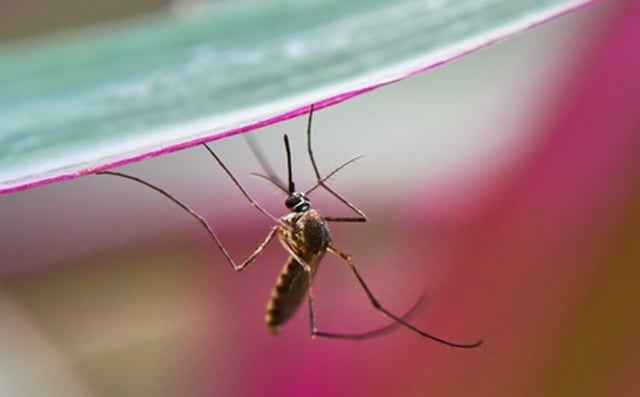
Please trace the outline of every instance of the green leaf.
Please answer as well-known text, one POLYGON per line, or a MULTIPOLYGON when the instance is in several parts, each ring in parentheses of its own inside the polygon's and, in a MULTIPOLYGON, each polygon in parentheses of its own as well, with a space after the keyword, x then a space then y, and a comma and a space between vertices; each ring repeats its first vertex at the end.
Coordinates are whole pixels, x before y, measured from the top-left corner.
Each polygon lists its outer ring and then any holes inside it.
POLYGON ((593 1, 585 0, 418 0, 383 1, 275 0, 227 4, 187 14, 170 14, 53 37, 43 41, 22 43, 0 49, 0 193, 6 193, 86 174, 184 148, 206 141, 243 132, 304 113, 312 102, 320 108, 455 59, 593 1))

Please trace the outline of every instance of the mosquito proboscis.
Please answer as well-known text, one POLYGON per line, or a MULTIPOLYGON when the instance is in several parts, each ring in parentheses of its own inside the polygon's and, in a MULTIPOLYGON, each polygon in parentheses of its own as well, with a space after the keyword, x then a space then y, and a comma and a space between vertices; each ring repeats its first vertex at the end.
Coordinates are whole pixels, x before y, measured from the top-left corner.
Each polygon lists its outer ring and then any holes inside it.
POLYGON ((115 171, 102 171, 97 174, 117 176, 137 182, 163 195, 176 204, 201 224, 212 238, 234 271, 242 271, 260 255, 265 248, 276 236, 289 255, 273 289, 267 306, 266 321, 267 325, 272 332, 276 332, 298 309, 306 296, 309 310, 310 332, 312 336, 339 339, 366 339, 388 333, 398 327, 404 327, 424 337, 451 347, 462 348, 474 348, 482 345, 482 340, 471 343, 457 343, 438 337, 415 326, 407 321, 424 301, 424 293, 404 315, 398 316, 379 303, 356 267, 350 255, 344 253, 334 245, 328 225, 329 222, 367 222, 368 218, 361 210, 327 185, 326 181, 337 172, 361 157, 348 160, 326 176, 322 178, 314 156, 311 143, 311 129, 314 107, 310 105, 307 127, 307 152, 317 181, 310 189, 303 191, 296 190, 292 175, 291 152, 288 136, 284 134, 284 141, 287 163, 287 177, 286 186, 264 164, 264 160, 258 157, 268 175, 254 174, 269 181, 287 194, 285 205, 290 212, 282 217, 274 216, 253 199, 218 155, 205 142, 203 146, 220 166, 251 205, 275 223, 267 236, 249 256, 239 264, 234 261, 206 219, 167 191, 138 177, 115 171), (327 252, 342 260, 349 268, 373 307, 393 321, 386 326, 365 332, 351 334, 320 331, 317 327, 315 313, 312 283, 320 263, 327 252), (312 207, 308 194, 321 187, 350 209, 355 215, 348 217, 326 217, 312 207))

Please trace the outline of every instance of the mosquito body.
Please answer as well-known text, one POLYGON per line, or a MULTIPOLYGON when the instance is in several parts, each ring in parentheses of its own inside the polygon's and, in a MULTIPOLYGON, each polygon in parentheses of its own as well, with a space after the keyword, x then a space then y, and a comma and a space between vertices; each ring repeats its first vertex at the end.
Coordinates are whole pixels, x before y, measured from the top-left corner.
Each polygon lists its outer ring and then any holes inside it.
POLYGON ((287 159, 288 180, 286 188, 282 183, 258 157, 268 175, 254 174, 267 180, 287 194, 285 205, 289 212, 286 216, 277 218, 262 207, 250 196, 223 162, 207 144, 202 144, 221 167, 252 206, 269 218, 275 223, 264 240, 249 257, 239 264, 233 260, 206 220, 188 206, 166 191, 148 182, 134 176, 112 171, 103 171, 98 173, 117 176, 138 182, 160 193, 175 203, 197 220, 208 232, 228 262, 235 271, 241 271, 257 258, 265 248, 276 236, 289 255, 273 289, 268 304, 265 319, 268 327, 274 334, 296 311, 307 297, 309 312, 310 332, 313 337, 321 337, 341 339, 365 339, 387 333, 400 326, 404 327, 424 337, 452 347, 463 348, 474 348, 481 345, 482 340, 472 343, 456 343, 437 337, 410 324, 407 319, 423 301, 424 295, 402 317, 391 312, 379 303, 361 276, 349 255, 345 254, 334 246, 328 224, 332 222, 367 222, 366 215, 325 183, 334 174, 360 157, 354 158, 344 163, 322 178, 314 157, 311 144, 311 128, 313 109, 313 104, 310 108, 307 129, 307 151, 317 180, 313 187, 304 192, 296 191, 292 176, 291 155, 288 137, 284 134, 284 142, 287 159), (318 330, 315 317, 312 282, 322 260, 327 252, 337 257, 346 263, 375 309, 393 321, 389 325, 363 333, 350 334, 326 332, 318 330), (351 217, 325 217, 317 210, 311 207, 309 193, 321 187, 357 214, 351 217))
POLYGON ((303 301, 309 290, 310 284, 318 269, 319 265, 331 243, 331 235, 326 220, 314 209, 307 209, 302 211, 289 214, 280 219, 291 228, 280 227, 278 231, 279 240, 283 246, 290 254, 273 290, 267 306, 267 313, 265 318, 267 325, 272 332, 277 332, 279 326, 285 322, 292 316, 303 301))

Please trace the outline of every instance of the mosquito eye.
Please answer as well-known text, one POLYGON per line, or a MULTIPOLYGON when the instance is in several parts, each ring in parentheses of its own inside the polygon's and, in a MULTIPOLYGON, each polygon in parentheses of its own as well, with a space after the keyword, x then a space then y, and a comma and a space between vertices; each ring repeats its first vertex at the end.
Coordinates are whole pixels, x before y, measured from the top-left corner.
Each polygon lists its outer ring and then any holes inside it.
POLYGON ((298 205, 302 198, 294 196, 291 196, 287 198, 285 202, 285 206, 290 210, 292 210, 298 205))

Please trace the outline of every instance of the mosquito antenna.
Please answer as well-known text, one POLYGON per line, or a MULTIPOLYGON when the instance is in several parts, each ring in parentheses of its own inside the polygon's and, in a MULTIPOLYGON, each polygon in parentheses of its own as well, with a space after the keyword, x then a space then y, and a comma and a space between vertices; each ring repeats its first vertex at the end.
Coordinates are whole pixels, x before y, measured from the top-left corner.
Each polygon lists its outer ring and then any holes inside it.
MULTIPOLYGON (((262 177, 278 187, 283 191, 287 192, 285 188, 283 182, 271 166, 260 149, 255 138, 253 134, 244 134, 245 139, 252 153, 260 165, 263 170, 265 174, 260 176, 262 177)), ((251 174, 254 175, 259 175, 257 174, 251 174)))
POLYGON ((287 161, 288 184, 288 193, 291 194, 295 192, 295 187, 292 176, 292 175, 291 152, 288 137, 285 133, 284 137, 284 141, 286 153, 287 161))

